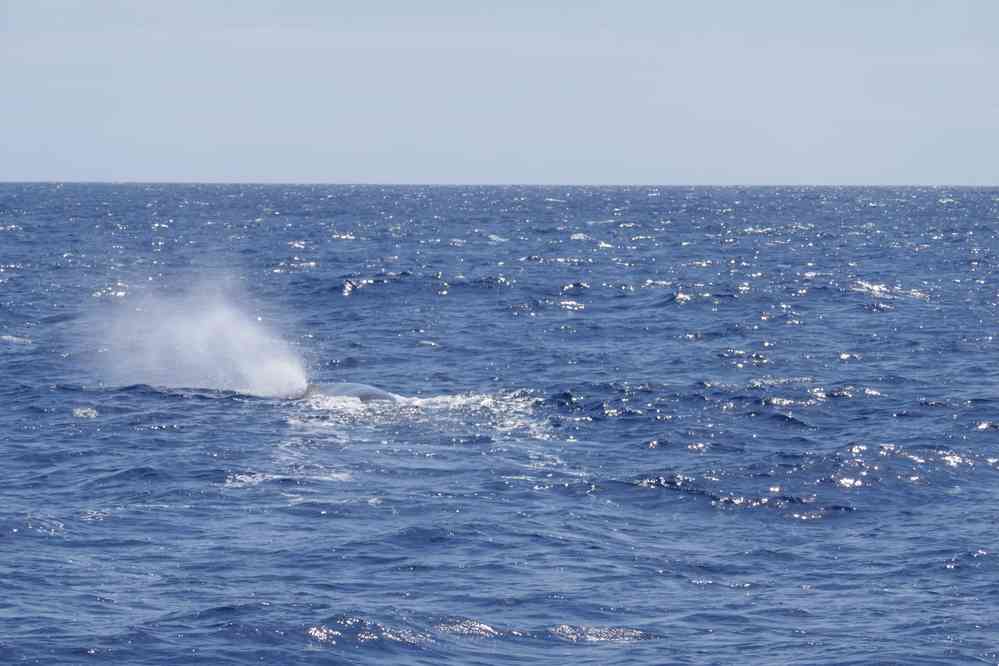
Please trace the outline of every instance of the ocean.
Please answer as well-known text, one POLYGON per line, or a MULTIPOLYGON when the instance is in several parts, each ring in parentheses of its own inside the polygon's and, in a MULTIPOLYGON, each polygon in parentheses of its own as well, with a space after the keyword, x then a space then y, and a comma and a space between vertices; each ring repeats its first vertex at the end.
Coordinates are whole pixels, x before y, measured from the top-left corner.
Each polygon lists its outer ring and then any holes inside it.
POLYGON ((7 663, 250 664, 868 664, 999 663, 999 321, 999 189, 927 187, 541 187, 80 184, 2 184, 0 198, 0 661, 7 663))

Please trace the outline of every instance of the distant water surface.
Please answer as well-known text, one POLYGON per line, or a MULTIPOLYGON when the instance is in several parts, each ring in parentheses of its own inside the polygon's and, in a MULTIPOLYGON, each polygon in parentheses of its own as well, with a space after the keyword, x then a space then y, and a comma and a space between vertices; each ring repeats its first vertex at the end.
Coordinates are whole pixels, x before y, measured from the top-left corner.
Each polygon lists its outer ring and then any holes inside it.
POLYGON ((999 663, 999 326, 999 189, 938 188, 439 187, 5 184, 0 189, 0 657, 3 663, 340 664, 999 663), (365 401, 335 386, 359 382, 401 398, 365 401))

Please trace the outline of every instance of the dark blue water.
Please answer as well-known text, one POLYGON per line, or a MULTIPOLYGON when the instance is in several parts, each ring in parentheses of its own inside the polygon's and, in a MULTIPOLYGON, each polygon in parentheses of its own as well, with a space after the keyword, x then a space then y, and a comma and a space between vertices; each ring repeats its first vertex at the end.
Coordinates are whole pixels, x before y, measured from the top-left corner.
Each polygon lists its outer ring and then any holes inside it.
POLYGON ((0 185, 0 661, 7 663, 272 664, 745 663, 999 663, 999 379, 997 337, 999 189, 416 187, 148 185, 0 185), (370 403, 336 393, 337 382, 361 382, 404 397, 370 403), (321 386, 302 399, 306 382, 321 386))

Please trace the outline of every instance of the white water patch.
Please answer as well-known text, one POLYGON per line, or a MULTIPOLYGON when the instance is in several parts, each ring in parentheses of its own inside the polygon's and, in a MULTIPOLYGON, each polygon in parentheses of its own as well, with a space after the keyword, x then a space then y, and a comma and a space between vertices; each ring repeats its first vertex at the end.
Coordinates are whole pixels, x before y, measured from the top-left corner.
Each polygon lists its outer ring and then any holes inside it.
POLYGON ((550 426, 535 413, 538 400, 522 391, 492 394, 472 393, 424 397, 395 396, 394 400, 365 400, 349 395, 312 394, 299 401, 301 408, 289 418, 289 423, 300 427, 341 430, 348 428, 355 433, 364 430, 376 431, 384 426, 417 425, 428 425, 437 430, 457 433, 501 435, 536 440, 551 440, 550 426))
POLYGON ((363 500, 353 496, 342 497, 339 485, 354 481, 354 475, 350 470, 338 463, 334 466, 321 455, 319 448, 327 449, 331 442, 316 443, 307 438, 293 436, 276 445, 271 452, 271 460, 262 467, 230 472, 225 479, 222 487, 227 490, 242 491, 260 486, 264 488, 270 487, 271 494, 290 505, 312 500, 336 504, 367 502, 374 498, 366 495, 363 500))
POLYGON ((553 637, 570 642, 629 642, 652 639, 653 635, 638 629, 622 627, 576 626, 565 624, 554 626, 548 630, 553 637))
POLYGON ((292 473, 284 474, 258 472, 236 473, 227 475, 223 487, 235 489, 252 487, 267 482, 288 480, 296 482, 308 481, 337 482, 343 482, 352 480, 352 474, 347 471, 336 471, 332 470, 324 473, 310 474, 296 474, 292 473))
POLYGON ((882 299, 889 300, 899 298, 912 298, 918 300, 929 300, 929 294, 917 289, 905 289, 899 286, 894 286, 869 282, 862 280, 858 280, 850 285, 850 290, 856 292, 866 294, 878 299, 882 299))
POLYGON ((28 345, 32 344, 32 340, 28 338, 24 337, 9 335, 0 335, 0 342, 2 342, 14 345, 28 345))
POLYGON ((304 363, 292 347, 271 332, 259 317, 254 317, 238 307, 234 300, 216 289, 205 288, 174 296, 152 296, 114 308, 103 318, 90 318, 91 325, 100 345, 100 369, 107 383, 119 385, 144 384, 166 388, 200 388, 231 391, 265 397, 288 397, 302 395, 308 384, 304 363))
POLYGON ((608 627, 561 624, 547 628, 543 633, 534 630, 496 627, 471 618, 455 618, 457 619, 433 625, 433 630, 439 633, 465 637, 486 638, 518 638, 530 636, 542 636, 568 642, 595 643, 599 642, 618 643, 628 643, 636 641, 656 639, 655 635, 635 628, 615 626, 608 627))
POLYGON ((544 422, 537 420, 535 413, 536 399, 519 392, 513 393, 485 394, 470 393, 454 395, 404 399, 403 404, 420 411, 429 417, 436 415, 446 417, 457 416, 461 418, 476 417, 495 432, 504 433, 518 432, 535 439, 547 439, 551 436, 544 422))
POLYGON ((464 636, 468 636, 492 638, 501 636, 501 632, 486 623, 471 619, 460 620, 442 623, 433 626, 434 629, 439 632, 464 636))

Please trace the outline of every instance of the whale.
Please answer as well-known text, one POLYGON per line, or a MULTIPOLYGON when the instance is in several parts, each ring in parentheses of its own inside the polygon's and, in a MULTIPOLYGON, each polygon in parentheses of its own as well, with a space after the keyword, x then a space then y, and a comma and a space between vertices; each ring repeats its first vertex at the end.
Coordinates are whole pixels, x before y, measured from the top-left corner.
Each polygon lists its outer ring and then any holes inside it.
POLYGON ((358 383, 324 383, 320 384, 309 384, 300 399, 307 399, 319 396, 330 397, 348 397, 355 398, 365 403, 378 401, 399 402, 403 397, 369 385, 358 383))

